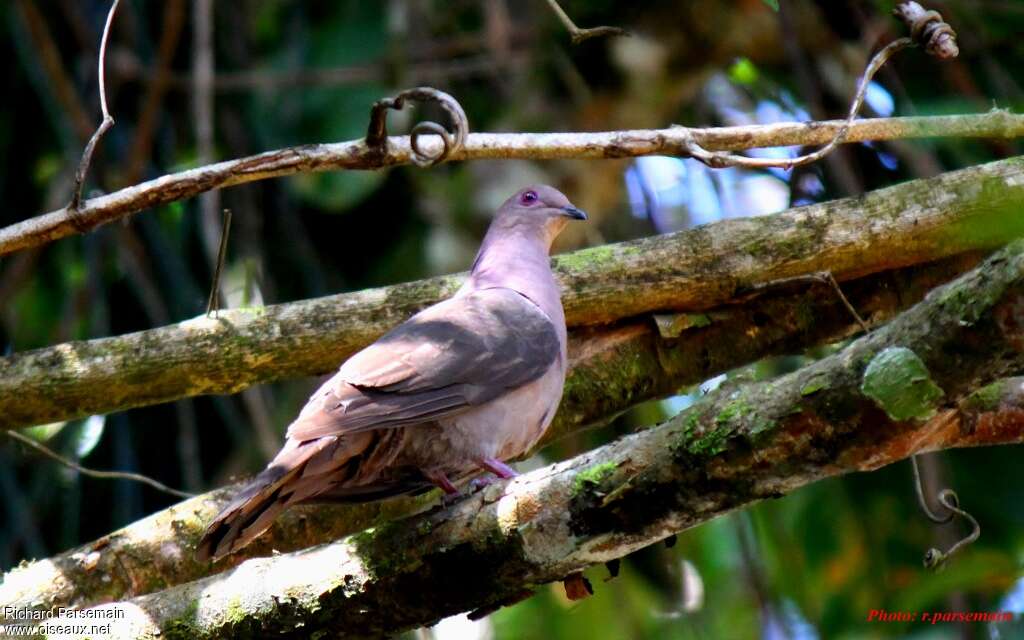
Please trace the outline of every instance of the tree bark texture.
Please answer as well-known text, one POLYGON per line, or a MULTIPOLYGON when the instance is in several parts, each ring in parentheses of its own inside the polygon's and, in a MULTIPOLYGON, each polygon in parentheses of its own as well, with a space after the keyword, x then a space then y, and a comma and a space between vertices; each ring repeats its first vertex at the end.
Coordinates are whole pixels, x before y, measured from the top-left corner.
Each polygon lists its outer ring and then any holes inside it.
MULTIPOLYGON (((793 353, 850 336, 862 329, 831 288, 820 283, 810 287, 790 283, 764 291, 746 303, 722 307, 705 313, 659 316, 660 326, 652 317, 607 328, 582 329, 574 333, 570 348, 570 373, 559 412, 541 445, 608 419, 644 400, 669 395, 725 371, 773 354, 793 353)), ((227 504, 237 486, 210 492, 166 509, 97 540, 54 557, 29 563, 9 573, 0 587, 0 603, 16 603, 22 606, 82 606, 145 594, 231 568, 249 558, 269 555, 273 550, 291 551, 326 542, 423 509, 436 503, 436 495, 369 504, 291 509, 260 540, 218 564, 200 563, 193 556, 194 547, 209 520, 227 504)), ((903 309, 921 300, 929 290, 977 264, 977 254, 966 254, 931 264, 876 274, 844 284, 845 295, 871 325, 879 325, 903 309)))
POLYGON ((228 572, 110 606, 126 607, 130 619, 117 630, 130 638, 213 638, 231 634, 305 638, 322 632, 335 637, 385 637, 465 610, 488 610, 524 596, 524 592, 595 564, 619 558, 665 537, 761 499, 777 497, 816 480, 843 473, 875 469, 923 451, 1024 441, 1021 380, 1008 377, 1024 369, 1024 241, 1017 241, 990 257, 980 267, 935 291, 893 321, 826 358, 770 381, 720 388, 669 421, 581 455, 488 488, 447 509, 439 509, 307 550, 248 562, 228 572))
MULTIPOLYGON (((1024 233, 1024 158, 1018 157, 881 189, 862 196, 797 208, 776 215, 724 221, 673 234, 592 248, 555 257, 553 264, 562 288, 567 321, 571 327, 598 326, 664 312, 701 311, 722 305, 765 283, 828 270, 841 281, 976 250, 993 248, 1024 233)), ((62 344, 0 358, 0 429, 71 419, 203 394, 234 393, 256 383, 332 371, 347 357, 417 310, 452 294, 463 279, 458 275, 259 308, 225 310, 214 318, 200 317, 177 324, 122 336, 62 344)))

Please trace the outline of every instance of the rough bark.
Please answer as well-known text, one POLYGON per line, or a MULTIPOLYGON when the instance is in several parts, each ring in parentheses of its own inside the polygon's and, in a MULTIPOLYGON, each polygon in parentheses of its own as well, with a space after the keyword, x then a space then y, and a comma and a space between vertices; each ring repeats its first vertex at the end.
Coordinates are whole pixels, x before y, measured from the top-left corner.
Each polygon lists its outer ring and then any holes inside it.
MULTIPOLYGON (((413 160, 408 136, 390 137, 386 149, 368 147, 363 140, 287 148, 167 175, 84 202, 76 214, 64 208, 0 229, 0 255, 45 244, 153 207, 196 196, 203 192, 259 180, 313 171, 375 169, 410 164, 413 160)), ((448 161, 480 159, 592 159, 663 155, 686 156, 690 139, 708 151, 729 150, 734 151, 762 147, 824 144, 833 138, 844 121, 829 121, 714 128, 675 127, 657 130, 637 130, 585 133, 470 133, 463 148, 449 155, 448 161)), ((846 143, 929 137, 959 137, 1016 138, 1024 135, 1024 116, 994 109, 987 114, 857 120, 851 125, 845 139, 846 143)), ((423 136, 422 147, 429 157, 439 152, 443 144, 438 136, 423 136)))
MULTIPOLYGON (((553 263, 562 288, 568 324, 573 327, 606 324, 655 312, 707 310, 735 299, 737 294, 763 283, 829 269, 840 281, 975 250, 994 247, 1024 233, 1024 158, 1018 157, 878 190, 862 196, 798 208, 770 216, 725 221, 674 234, 593 248, 556 257, 553 263)), ((236 392, 255 383, 331 371, 346 357, 416 310, 450 295, 462 281, 458 275, 261 308, 225 310, 216 318, 201 317, 174 325, 117 337, 61 344, 0 359, 0 428, 12 428, 103 413, 202 394, 236 392)))
MULTIPOLYGON (((570 372, 563 401, 543 444, 608 419, 638 402, 667 395, 727 370, 770 355, 791 353, 849 336, 861 329, 831 288, 821 284, 792 291, 797 282, 767 290, 746 304, 718 308, 707 313, 660 319, 660 325, 650 318, 610 328, 576 331, 570 345, 570 372)), ((436 503, 436 496, 359 505, 297 509, 285 513, 259 541, 216 565, 195 561, 193 549, 207 523, 229 500, 238 487, 229 487, 188 500, 97 540, 52 558, 26 564, 6 576, 0 588, 0 603, 42 607, 81 606, 142 595, 228 569, 249 558, 269 555, 271 550, 291 551, 326 542, 421 510, 436 503)), ((843 288, 848 299, 872 325, 878 325, 922 298, 931 289, 977 264, 977 254, 966 254, 928 265, 878 274, 847 283, 843 288)))
POLYGON ((124 607, 130 617, 115 630, 128 638, 213 638, 231 634, 306 638, 322 632, 335 637, 385 637, 462 611, 491 608, 521 597, 525 590, 618 557, 751 502, 779 496, 818 479, 852 471, 874 469, 914 453, 953 447, 1024 442, 1024 404, 1021 400, 1021 380, 1002 379, 1024 368, 1024 242, 1016 242, 984 262, 979 268, 928 295, 926 299, 885 326, 831 356, 775 380, 720 389, 666 423, 478 493, 447 510, 437 510, 306 551, 250 561, 233 571, 110 606, 124 607))

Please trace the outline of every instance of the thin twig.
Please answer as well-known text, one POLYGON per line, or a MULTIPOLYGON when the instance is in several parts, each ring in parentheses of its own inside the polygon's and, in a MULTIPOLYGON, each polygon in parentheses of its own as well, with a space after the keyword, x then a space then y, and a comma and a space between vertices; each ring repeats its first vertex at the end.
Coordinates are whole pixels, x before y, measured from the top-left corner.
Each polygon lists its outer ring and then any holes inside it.
MULTIPOLYGON (((951 512, 950 516, 957 514, 971 523, 971 532, 966 536, 955 543, 945 552, 933 547, 926 552, 923 561, 926 568, 933 569, 938 569, 953 555, 966 546, 973 543, 980 537, 981 527, 977 520, 967 512, 961 509, 955 492, 949 489, 944 489, 937 495, 937 500, 951 512)), ((913 456, 912 460, 916 460, 917 456, 913 456)))
MULTIPOLYGON (((782 168, 788 170, 815 162, 832 152, 837 146, 846 142, 846 136, 861 107, 868 87, 874 75, 885 63, 895 53, 913 45, 911 38, 900 38, 883 48, 871 59, 860 81, 845 121, 830 141, 818 150, 795 158, 780 159, 751 157, 730 153, 709 151, 694 141, 688 141, 686 146, 692 158, 712 168, 738 167, 753 168, 782 168)), ((679 126, 680 129, 688 130, 688 127, 679 126)))
MULTIPOLYGON (((394 136, 387 139, 386 153, 360 139, 344 142, 288 147, 170 174, 83 202, 74 223, 66 207, 0 228, 0 255, 45 244, 79 232, 81 226, 96 227, 153 207, 191 198, 208 191, 271 178, 329 170, 373 170, 415 163, 408 136, 394 136)), ((445 161, 465 161, 489 159, 607 159, 659 155, 688 156, 688 145, 695 140, 705 149, 738 151, 757 148, 827 143, 845 123, 841 120, 684 129, 679 127, 662 129, 551 133, 470 133, 461 150, 452 150, 445 161)), ((943 116, 861 119, 850 124, 844 143, 927 138, 987 138, 1010 139, 1024 136, 1024 115, 994 109, 988 113, 943 116)), ((443 150, 444 142, 439 136, 423 135, 419 147, 431 156, 443 150)))
MULTIPOLYGON (((971 522, 972 530, 970 534, 956 543, 945 553, 934 547, 926 551, 924 558, 925 567, 933 569, 938 568, 956 552, 976 540, 980 535, 980 526, 974 517, 960 508, 957 495, 953 490, 946 488, 938 492, 936 500, 948 509, 948 513, 941 516, 932 511, 928 504, 919 467, 919 454, 912 454, 910 458, 912 467, 915 492, 921 509, 929 520, 937 524, 944 524, 950 522, 956 514, 971 522)), ((845 295, 830 270, 821 272, 781 279, 755 285, 742 293, 750 296, 758 295, 769 289, 803 283, 815 282, 830 285, 842 303, 867 335, 872 330, 845 295)))
POLYGON ((866 334, 872 331, 866 322, 855 309, 843 292, 831 271, 825 271, 818 275, 825 283, 830 285, 846 308, 858 323, 866 334))
POLYGON ((10 437, 37 450, 44 455, 84 475, 101 479, 120 479, 143 483, 163 492, 182 498, 191 498, 195 495, 171 488, 156 480, 140 474, 129 472, 95 470, 87 468, 53 451, 44 445, 14 430, 4 432, 10 437))
MULTIPOLYGON (((860 79, 844 123, 828 143, 816 151, 789 159, 756 158, 730 153, 708 151, 694 140, 688 141, 686 145, 691 157, 712 168, 738 167, 753 168, 780 168, 788 170, 818 161, 830 153, 839 145, 846 141, 846 137, 863 103, 868 86, 876 73, 892 56, 906 48, 922 44, 928 53, 940 59, 948 59, 957 56, 956 34, 949 25, 942 21, 941 15, 934 11, 925 11, 917 2, 907 2, 899 6, 894 13, 906 22, 911 31, 912 36, 897 39, 884 47, 872 57, 860 79)), ((688 128, 679 126, 685 132, 688 128)))
MULTIPOLYGON (((972 532, 954 544, 945 553, 936 548, 929 548, 924 555, 924 566, 930 569, 937 569, 959 550, 975 541, 980 535, 980 525, 974 517, 960 508, 958 496, 952 489, 946 488, 937 493, 936 500, 949 511, 945 516, 938 515, 932 511, 927 502, 919 464, 919 454, 910 455, 916 496, 920 507, 928 519, 937 524, 944 524, 950 522, 956 514, 971 522, 972 532)), ((823 280, 831 284, 844 305, 861 326, 866 333, 870 333, 870 329, 843 293, 831 272, 827 271, 819 275, 823 280)))
POLYGON ((590 28, 581 28, 577 26, 559 4, 556 0, 546 0, 549 6, 563 24, 570 35, 573 45, 578 44, 590 38, 606 36, 630 36, 629 32, 622 28, 609 26, 602 26, 590 28))
MULTIPOLYGON (((794 8, 794 0, 779 0, 777 14, 781 30, 782 44, 797 88, 807 110, 813 119, 821 119, 826 117, 826 110, 823 104, 822 84, 819 76, 812 69, 813 57, 809 55, 801 43, 800 28, 797 24, 794 8)), ((825 157, 825 167, 835 186, 837 195, 853 195, 864 191, 864 183, 853 166, 851 154, 834 153, 825 157)))
POLYGON ((229 233, 232 217, 231 209, 226 208, 223 210, 222 225, 222 229, 217 257, 214 269, 206 313, 207 318, 212 315, 216 316, 219 311, 219 294, 220 280, 223 266, 225 259, 229 233))
MULTIPOLYGON (((88 142, 75 175, 73 196, 68 208, 73 222, 78 219, 73 215, 80 210, 82 192, 86 175, 88 171, 95 148, 102 137, 114 123, 108 109, 105 84, 105 65, 106 51, 112 22, 119 4, 120 0, 114 0, 108 13, 102 35, 98 57, 98 77, 100 101, 103 120, 88 142)), ((79 231, 84 232, 88 230, 87 226, 82 225, 79 231)))
POLYGON ((737 296, 742 298, 758 296, 769 290, 776 290, 782 287, 804 284, 824 284, 831 287, 847 310, 860 326, 865 333, 869 333, 871 329, 867 323, 855 309, 843 292, 831 271, 818 272, 778 279, 755 284, 737 291, 737 296))

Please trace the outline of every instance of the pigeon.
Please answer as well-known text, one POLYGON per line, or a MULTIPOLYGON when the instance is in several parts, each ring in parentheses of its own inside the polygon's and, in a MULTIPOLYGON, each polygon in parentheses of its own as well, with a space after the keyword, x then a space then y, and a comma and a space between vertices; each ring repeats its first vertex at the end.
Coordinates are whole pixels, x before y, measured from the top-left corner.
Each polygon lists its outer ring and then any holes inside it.
POLYGON ((553 241, 571 220, 587 220, 587 216, 554 187, 537 185, 521 189, 501 205, 483 240, 465 284, 451 298, 424 309, 345 361, 336 373, 315 392, 287 430, 285 445, 272 461, 210 523, 197 547, 198 560, 217 560, 240 549, 262 534, 285 509, 296 504, 374 501, 439 488, 448 496, 460 496, 459 484, 486 471, 501 479, 517 475, 505 462, 527 453, 549 427, 560 401, 567 368, 567 331, 558 287, 550 267, 549 252, 553 241))

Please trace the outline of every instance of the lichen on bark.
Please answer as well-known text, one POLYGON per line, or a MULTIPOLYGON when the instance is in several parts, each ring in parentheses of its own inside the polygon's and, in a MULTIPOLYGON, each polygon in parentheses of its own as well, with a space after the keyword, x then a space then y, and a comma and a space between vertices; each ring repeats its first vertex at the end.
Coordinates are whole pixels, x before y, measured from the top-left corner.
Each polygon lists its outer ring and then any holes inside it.
POLYGON ((454 505, 325 546, 248 562, 236 570, 118 604, 147 614, 131 637, 154 636, 168 629, 188 628, 193 640, 233 634, 305 637, 318 632, 340 637, 385 637, 470 608, 494 606, 542 583, 558 580, 591 564, 605 562, 751 502, 783 494, 816 479, 890 463, 922 449, 1024 441, 1024 414, 1018 401, 1005 412, 976 412, 969 421, 959 401, 1006 371, 1024 368, 1021 313, 1024 284, 1024 241, 1009 246, 975 270, 937 291, 888 325, 850 343, 839 352, 777 379, 716 390, 675 418, 566 461, 524 475, 454 505), (864 373, 874 358, 896 344, 913 351, 946 396, 934 423, 892 419, 860 390, 864 373), (983 302, 969 324, 950 310, 943 299, 953 291, 983 302), (687 438, 718 437, 717 446, 699 448, 672 446, 687 438), (825 382, 817 392, 801 393, 811 381, 825 382))
MULTIPOLYGON (((562 287, 567 321, 572 327, 601 326, 666 312, 699 312, 737 301, 737 294, 770 282, 828 270, 840 281, 996 246, 1024 233, 1024 158, 1013 158, 882 189, 854 198, 796 208, 772 216, 728 220, 687 231, 627 242, 556 257, 553 264, 562 287)), ((224 310, 218 318, 201 318, 134 334, 59 345, 0 358, 0 429, 76 418, 202 394, 235 392, 256 383, 328 372, 354 352, 420 308, 453 293, 461 278, 455 275, 400 285, 266 307, 258 311, 224 310)))
POLYGON ((925 364, 912 350, 901 347, 890 347, 883 350, 872 359, 865 370, 861 387, 862 392, 870 398, 894 420, 922 420, 930 418, 935 412, 939 402, 944 396, 943 391, 932 380, 925 364))
MULTIPOLYGON (((575 329, 570 346, 571 370, 561 408, 544 439, 548 443, 589 425, 599 424, 637 402, 669 394, 721 372, 768 355, 789 353, 850 335, 860 329, 838 298, 824 285, 799 290, 789 286, 768 289, 749 301, 714 311, 715 322, 705 327, 691 327, 674 339, 661 338, 650 319, 604 329, 575 329)), ((105 600, 132 597, 232 568, 247 558, 268 555, 272 550, 289 551, 326 541, 417 512, 433 503, 433 496, 360 505, 289 509, 267 534, 235 556, 214 565, 196 562, 189 551, 209 520, 233 493, 230 487, 183 502, 96 541, 47 560, 29 564, 8 574, 0 588, 0 601, 49 606, 85 605, 105 600), (78 558, 92 558, 87 566, 78 558)), ((872 276, 843 284, 849 300, 874 323, 881 323, 902 308, 922 298, 927 291, 977 262, 977 254, 966 254, 945 261, 872 276)))

